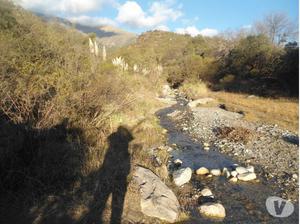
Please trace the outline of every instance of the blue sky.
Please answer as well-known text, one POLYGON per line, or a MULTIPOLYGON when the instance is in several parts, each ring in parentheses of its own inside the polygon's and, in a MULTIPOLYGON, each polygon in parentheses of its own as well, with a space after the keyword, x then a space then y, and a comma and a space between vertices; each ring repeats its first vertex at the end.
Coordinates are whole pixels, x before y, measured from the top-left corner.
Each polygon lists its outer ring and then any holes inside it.
POLYGON ((155 29, 168 30, 180 33, 187 33, 193 35, 201 34, 203 35, 212 36, 229 29, 237 29, 243 27, 248 27, 256 21, 271 12, 282 12, 287 14, 292 21, 298 22, 298 0, 165 0, 155 1, 137 0, 133 1, 121 0, 14 0, 27 9, 61 17, 67 18, 75 22, 81 23, 85 25, 113 25, 137 33, 155 29))

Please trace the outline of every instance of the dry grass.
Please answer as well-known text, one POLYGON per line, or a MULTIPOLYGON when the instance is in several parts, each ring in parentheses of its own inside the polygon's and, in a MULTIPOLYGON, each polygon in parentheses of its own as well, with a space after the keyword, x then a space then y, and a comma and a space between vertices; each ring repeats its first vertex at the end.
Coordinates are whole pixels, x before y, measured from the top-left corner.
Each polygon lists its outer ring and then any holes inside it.
POLYGON ((207 106, 217 106, 221 104, 225 105, 227 110, 235 112, 244 112, 246 120, 254 122, 260 122, 270 124, 276 124, 282 128, 298 133, 299 119, 299 115, 298 111, 299 103, 298 99, 294 99, 282 98, 277 99, 258 97, 248 97, 249 95, 245 94, 233 93, 223 92, 225 91, 215 92, 209 91, 205 84, 201 83, 186 83, 179 89, 190 99, 195 99, 205 97, 211 97, 217 100, 206 105, 207 106))
POLYGON ((228 110, 237 112, 242 111, 244 112, 246 120, 257 122, 261 122, 271 124, 276 124, 285 129, 298 133, 299 121, 298 123, 299 115, 298 110, 299 104, 298 100, 294 99, 276 99, 256 97, 250 98, 243 94, 230 93, 222 92, 210 92, 208 95, 218 100, 218 102, 225 105, 228 110))
POLYGON ((181 86, 180 86, 179 90, 183 92, 188 98, 193 100, 205 95, 207 95, 209 91, 205 83, 201 82, 197 81, 199 82, 193 83, 188 83, 190 82, 185 83, 181 86))

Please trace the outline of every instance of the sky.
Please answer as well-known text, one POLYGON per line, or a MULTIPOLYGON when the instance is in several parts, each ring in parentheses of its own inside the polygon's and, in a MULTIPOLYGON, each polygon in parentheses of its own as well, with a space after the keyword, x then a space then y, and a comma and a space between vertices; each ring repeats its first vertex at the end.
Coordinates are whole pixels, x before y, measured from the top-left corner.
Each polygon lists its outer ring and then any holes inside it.
POLYGON ((55 16, 62 17, 81 24, 94 26, 103 25, 112 25, 131 32, 140 33, 150 30, 160 30, 171 31, 183 34, 189 34, 193 36, 200 34, 206 36, 213 36, 227 30, 233 30, 241 28, 250 28, 253 23, 262 18, 269 13, 276 12, 286 13, 292 21, 298 22, 299 12, 298 0, 158 0, 154 1, 140 0, 131 1, 123 0, 14 0, 16 3, 29 10, 55 16))

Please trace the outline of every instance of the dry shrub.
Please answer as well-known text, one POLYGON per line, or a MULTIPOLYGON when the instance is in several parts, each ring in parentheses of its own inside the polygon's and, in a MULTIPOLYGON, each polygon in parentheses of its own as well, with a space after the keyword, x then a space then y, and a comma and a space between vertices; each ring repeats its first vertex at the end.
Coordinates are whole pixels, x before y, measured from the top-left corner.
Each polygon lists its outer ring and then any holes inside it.
POLYGON ((181 86, 180 86, 179 90, 183 92, 189 99, 194 100, 201 97, 206 96, 208 93, 208 89, 205 83, 197 81, 197 82, 192 83, 190 82, 186 82, 181 86))
POLYGON ((219 127, 214 130, 214 131, 217 137, 225 139, 227 139, 230 141, 237 142, 241 142, 245 144, 250 141, 254 137, 254 133, 252 130, 241 127, 219 127))

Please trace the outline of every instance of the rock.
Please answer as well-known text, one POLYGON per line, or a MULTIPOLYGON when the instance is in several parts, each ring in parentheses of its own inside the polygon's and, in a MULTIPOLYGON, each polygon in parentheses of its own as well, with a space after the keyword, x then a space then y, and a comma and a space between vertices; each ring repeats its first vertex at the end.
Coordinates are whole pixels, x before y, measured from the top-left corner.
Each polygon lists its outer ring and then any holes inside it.
POLYGON ((248 181, 256 179, 256 174, 251 172, 246 172, 248 173, 238 174, 237 177, 238 179, 244 181, 248 181))
POLYGON ((210 178, 214 176, 211 174, 209 174, 205 177, 210 178))
POLYGON ((165 134, 169 131, 165 129, 162 129, 162 133, 165 134))
POLYGON ((226 175, 226 178, 229 178, 230 176, 231 175, 229 170, 225 167, 224 169, 223 167, 222 173, 225 177, 226 175))
POLYGON ((208 147, 204 147, 205 152, 206 151, 209 151, 211 149, 208 147))
POLYGON ((237 182, 238 180, 238 178, 237 177, 233 177, 228 180, 231 182, 237 182))
POLYGON ((210 189, 208 188, 204 188, 204 189, 200 191, 202 192, 200 192, 202 196, 207 197, 213 197, 213 195, 210 189))
POLYGON ((239 174, 241 174, 249 172, 246 168, 239 166, 237 167, 236 168, 236 172, 239 174))
POLYGON ((200 105, 204 105, 210 102, 214 101, 214 99, 212 98, 203 98, 199 99, 189 102, 188 105, 190 108, 194 108, 200 105))
POLYGON ((220 176, 221 174, 221 170, 219 169, 212 169, 211 168, 210 173, 215 176, 220 176))
POLYGON ((176 221, 180 211, 179 203, 175 195, 153 172, 148 169, 138 166, 134 173, 134 178, 139 186, 141 197, 141 209, 144 214, 148 216, 155 217, 172 223, 176 221))
POLYGON ((225 218, 226 214, 225 209, 222 204, 218 203, 207 203, 202 205, 198 207, 198 209, 200 213, 203 217, 210 218, 217 218, 221 219, 225 218))
POLYGON ((249 166, 245 168, 249 171, 247 172, 250 172, 254 173, 254 166, 249 166))
POLYGON ((199 175, 205 175, 209 173, 209 170, 208 169, 204 167, 200 167, 200 168, 196 170, 196 174, 199 175))
POLYGON ((231 174, 231 176, 236 177, 238 175, 237 171, 232 171, 231 174))
POLYGON ((179 159, 175 159, 177 160, 174 160, 174 164, 178 166, 182 165, 183 162, 179 159))
POLYGON ((210 145, 211 144, 204 142, 206 143, 203 143, 204 148, 205 147, 209 147, 210 145))
POLYGON ((293 179, 297 180, 298 179, 298 175, 297 174, 293 174, 292 177, 293 179))
POLYGON ((173 178, 174 182, 177 186, 181 186, 186 183, 190 181, 192 175, 192 171, 191 168, 187 167, 188 168, 183 168, 179 170, 173 172, 173 178))

